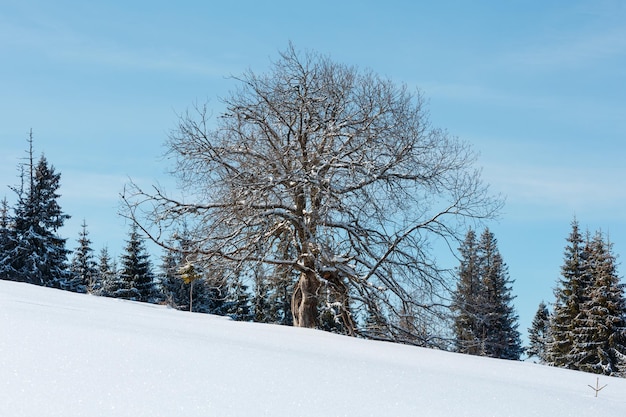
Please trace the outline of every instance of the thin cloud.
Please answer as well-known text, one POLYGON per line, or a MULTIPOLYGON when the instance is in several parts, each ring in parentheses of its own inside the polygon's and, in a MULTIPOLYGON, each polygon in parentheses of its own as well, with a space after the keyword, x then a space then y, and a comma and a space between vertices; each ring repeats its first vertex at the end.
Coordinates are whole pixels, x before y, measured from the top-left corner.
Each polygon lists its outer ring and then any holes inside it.
POLYGON ((626 29, 619 27, 606 29, 600 32, 592 33, 585 33, 567 34, 539 44, 509 54, 505 59, 510 67, 518 69, 555 71, 564 69, 583 68, 590 66, 597 66, 599 61, 606 61, 618 57, 624 57, 626 53, 626 29))
POLYGON ((31 24, 19 24, 0 16, 0 48, 14 48, 33 51, 45 56, 49 59, 91 65, 105 66, 121 70, 170 72, 215 77, 221 77, 232 72, 225 66, 211 61, 188 57, 177 51, 149 50, 145 48, 129 46, 113 39, 99 40, 80 33, 75 32, 54 22, 31 24))
POLYGON ((593 213, 606 216, 623 218, 624 214, 622 209, 626 204, 626 191, 623 187, 622 180, 626 175, 626 169, 614 169, 595 166, 583 167, 578 166, 572 167, 555 166, 515 165, 492 165, 485 168, 485 179, 492 185, 493 189, 506 195, 509 207, 534 207, 534 216, 541 216, 546 212, 552 213, 555 209, 562 213, 593 213))

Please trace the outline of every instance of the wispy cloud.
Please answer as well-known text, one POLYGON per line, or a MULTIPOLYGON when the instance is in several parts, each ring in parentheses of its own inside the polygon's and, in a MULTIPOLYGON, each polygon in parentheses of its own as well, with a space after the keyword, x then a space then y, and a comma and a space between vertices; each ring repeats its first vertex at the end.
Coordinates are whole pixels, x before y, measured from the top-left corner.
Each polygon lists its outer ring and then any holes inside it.
POLYGON ((485 168, 485 178, 492 186, 495 191, 502 192, 507 198, 509 209, 518 211, 518 215, 537 217, 550 216, 555 212, 561 215, 571 215, 571 213, 588 213, 601 217, 626 219, 623 209, 626 204, 626 190, 623 186, 623 180, 626 176, 626 168, 566 166, 556 164, 552 166, 526 164, 514 165, 516 164, 502 165, 493 164, 485 168))
POLYGON ((556 41, 550 44, 538 46, 517 52, 509 56, 512 65, 533 70, 558 70, 563 68, 584 67, 597 64, 596 62, 626 55, 626 30, 620 29, 615 29, 605 33, 600 33, 556 41))
POLYGON ((216 59, 211 62, 210 57, 204 58, 197 56, 190 57, 177 50, 157 49, 146 47, 142 45, 133 45, 111 36, 104 38, 95 38, 86 34, 77 32, 57 22, 49 21, 25 22, 20 20, 16 21, 0 16, 0 48, 17 48, 22 49, 26 52, 34 51, 47 59, 82 64, 104 66, 121 70, 175 72, 173 73, 221 77, 232 72, 224 65, 216 59))
POLYGON ((504 55, 504 64, 519 70, 552 71, 575 68, 584 68, 617 58, 626 58, 626 28, 623 23, 626 18, 626 8, 618 4, 606 5, 602 8, 601 2, 593 1, 593 10, 572 6, 571 15, 564 11, 565 17, 561 16, 553 21, 555 27, 528 39, 527 45, 513 50, 508 54, 504 55), (565 25, 562 21, 571 21, 571 24, 565 25))

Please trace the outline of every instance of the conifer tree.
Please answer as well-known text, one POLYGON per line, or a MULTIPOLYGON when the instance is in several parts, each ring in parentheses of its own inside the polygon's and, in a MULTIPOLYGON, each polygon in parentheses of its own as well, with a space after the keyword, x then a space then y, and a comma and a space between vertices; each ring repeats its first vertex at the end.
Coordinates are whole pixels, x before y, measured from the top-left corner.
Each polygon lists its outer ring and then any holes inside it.
POLYGON ((248 286, 244 284, 240 276, 236 275, 231 279, 227 288, 227 293, 224 305, 224 310, 225 314, 238 321, 251 321, 254 316, 251 311, 251 304, 250 295, 248 292, 248 286))
POLYGON ((547 345, 550 339, 550 313, 546 304, 542 301, 539 305, 538 309, 532 322, 531 326, 528 330, 529 346, 527 347, 526 352, 529 358, 535 357, 539 359, 540 363, 545 363, 547 356, 547 345))
POLYGON ((10 258, 9 254, 10 246, 10 229, 9 206, 5 196, 0 203, 0 279, 6 280, 10 279, 9 271, 10 269, 10 258))
POLYGON ((137 224, 132 224, 125 250, 121 257, 120 280, 123 284, 122 288, 117 289, 114 295, 116 297, 145 302, 156 302, 159 298, 159 293, 155 282, 149 257, 142 238, 139 234, 137 224))
POLYGON ((615 258, 612 252, 612 245, 604 239, 602 233, 598 232, 588 243, 587 250, 587 263, 592 279, 592 283, 575 320, 574 338, 570 355, 572 359, 571 367, 583 371, 618 376, 626 376, 626 301, 624 297, 624 285, 617 274, 615 258))
POLYGON ((96 263, 93 254, 93 250, 91 247, 91 241, 88 237, 88 233, 86 221, 84 219, 79 233, 78 246, 75 250, 70 267, 70 280, 66 286, 66 289, 77 292, 86 292, 93 293, 99 291, 101 284, 96 263))
POLYGON ((497 241, 490 229, 484 229, 479 245, 480 272, 483 288, 486 292, 482 298, 484 302, 482 309, 483 323, 484 328, 483 355, 503 359, 519 360, 523 350, 517 324, 518 317, 515 312, 512 302, 514 298, 511 294, 512 281, 508 273, 508 269, 497 247, 497 241))
POLYGON ((59 230, 70 216, 63 213, 58 203, 60 182, 60 176, 42 155, 38 162, 34 163, 33 143, 31 130, 27 163, 22 168, 21 185, 13 189, 17 196, 17 201, 12 220, 6 262, 3 269, 15 280, 59 288, 63 287, 68 279, 67 258, 69 252, 65 247, 66 240, 58 235, 59 230))
MULTIPOLYGON (((272 323, 291 326, 293 324, 292 303, 293 283, 297 281, 296 273, 290 268, 284 265, 276 265, 270 275, 269 273, 267 283, 269 295, 268 293, 269 316, 272 318, 272 323)), ((282 234, 278 242, 276 250, 278 254, 279 258, 292 256, 295 251, 295 249, 287 234, 282 234)))
MULTIPOLYGON (((291 267, 283 265, 269 265, 258 262, 254 267, 252 280, 254 284, 254 294, 251 301, 255 321, 285 325, 293 325, 293 318, 291 307, 291 296, 293 292, 293 282, 297 280, 291 267)), ((295 250, 289 235, 283 232, 278 235, 277 240, 270 248, 257 247, 257 251, 261 257, 266 256, 270 253, 277 258, 292 256, 295 250)))
POLYGON ((482 302, 481 298, 484 294, 483 284, 480 278, 480 262, 478 254, 477 236, 471 228, 467 233, 464 241, 459 249, 461 261, 458 271, 459 280, 453 298, 452 309, 454 316, 455 350, 460 353, 479 355, 483 349, 481 341, 483 330, 484 317, 482 317, 482 302))
POLYGON ((117 267, 115 260, 109 255, 108 247, 104 246, 101 250, 99 254, 97 265, 98 282, 100 282, 100 288, 97 292, 98 295, 104 296, 113 297, 117 290, 123 287, 122 283, 118 280, 117 267))
POLYGON ((523 350, 517 324, 518 317, 515 313, 512 303, 511 287, 512 281, 509 276, 507 268, 497 247, 497 241, 489 229, 485 229, 478 242, 475 233, 470 229, 461 248, 461 265, 459 269, 459 280, 453 301, 454 323, 456 350, 463 353, 506 359, 518 360, 523 350))
POLYGON ((253 271, 254 279, 254 293, 252 297, 252 305, 254 321, 256 322, 267 323, 271 322, 269 299, 269 290, 266 280, 267 282, 263 265, 259 263, 253 271))
POLYGON ((584 242, 583 238, 580 232, 578 222, 573 219, 571 232, 568 237, 564 255, 564 263, 561 269, 561 277, 555 290, 555 301, 553 314, 551 320, 550 330, 551 338, 548 344, 547 355, 547 364, 559 367, 574 368, 574 360, 572 356, 578 315, 581 311, 581 306, 587 299, 591 282, 584 242))

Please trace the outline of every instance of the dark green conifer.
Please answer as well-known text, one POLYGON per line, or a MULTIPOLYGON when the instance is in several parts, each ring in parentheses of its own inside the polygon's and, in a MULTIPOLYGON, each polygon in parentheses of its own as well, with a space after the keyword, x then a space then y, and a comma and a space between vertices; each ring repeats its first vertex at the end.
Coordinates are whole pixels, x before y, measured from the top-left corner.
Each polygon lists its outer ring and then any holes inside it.
POLYGON ((10 280, 10 259, 9 252, 11 247, 10 243, 11 235, 9 207, 6 197, 4 197, 0 204, 0 279, 6 280, 10 280))
POLYGON ((69 252, 65 247, 66 239, 61 238, 58 233, 63 224, 70 216, 63 213, 58 202, 61 175, 56 172, 43 155, 35 165, 32 143, 32 132, 29 141, 28 163, 22 165, 21 186, 13 188, 17 195, 17 201, 11 221, 11 227, 2 269, 9 279, 59 288, 63 288, 69 277, 67 258, 69 252))
POLYGON ((461 255, 461 264, 458 270, 459 279, 453 300, 455 344, 457 352, 498 358, 518 360, 523 351, 517 322, 518 318, 512 304, 511 281, 507 268, 497 247, 497 241, 489 229, 485 229, 478 242, 474 232, 470 229, 460 249, 461 255))
POLYGON ((116 290, 115 297, 123 298, 145 302, 157 302, 159 299, 159 293, 154 278, 148 252, 145 247, 144 242, 139 233, 137 225, 133 224, 130 231, 125 250, 121 257, 121 263, 119 275, 123 287, 116 290))
POLYGON ((96 294, 98 295, 112 297, 118 288, 119 290, 122 286, 118 279, 117 269, 115 260, 111 258, 107 247, 105 246, 100 251, 97 264, 98 281, 100 282, 100 287, 96 294))
POLYGON ((576 320, 580 313, 582 305, 588 299, 589 289, 591 285, 591 277, 588 265, 584 241, 579 229, 579 223, 575 220, 571 223, 572 229, 568 237, 564 255, 564 261, 561 271, 561 277, 555 290, 555 301, 550 330, 551 338, 548 344, 547 355, 547 363, 554 366, 570 368, 574 368, 574 361, 572 354, 575 341, 575 335, 577 322, 576 320))
POLYGON ((70 267, 70 278, 64 289, 76 292, 87 292, 92 293, 97 292, 100 288, 100 283, 97 266, 93 256, 93 250, 91 247, 91 241, 88 237, 87 225, 84 219, 79 233, 78 246, 75 250, 70 267))
POLYGON ((528 330, 529 345, 525 351, 529 358, 537 358, 542 363, 546 362, 547 349, 547 345, 550 339, 550 314, 546 304, 542 301, 539 305, 538 309, 532 322, 531 326, 528 330))
POLYGON ((486 293, 480 298, 483 302, 482 306, 483 334, 483 355, 491 357, 504 359, 519 360, 523 350, 517 322, 518 318, 516 314, 512 303, 514 298, 511 293, 511 286, 513 282, 508 274, 508 270, 497 247, 497 241, 490 229, 485 229, 482 235, 479 244, 480 272, 483 288, 486 293))
POLYGON ((480 261, 478 255, 477 237, 474 231, 470 229, 467 233, 464 241, 459 249, 461 262, 457 270, 459 279, 453 297, 452 309, 454 316, 455 350, 460 353, 479 355, 482 351, 482 338, 484 317, 482 317, 482 302, 481 298, 484 294, 483 284, 480 278, 480 261))
POLYGON ((592 280, 589 290, 581 306, 580 311, 575 320, 574 337, 570 355, 572 359, 571 367, 582 371, 617 376, 626 376, 626 302, 624 298, 624 284, 620 283, 620 279, 617 273, 615 258, 612 253, 612 245, 606 241, 601 233, 597 232, 595 236, 588 242, 587 251, 587 264, 592 280))

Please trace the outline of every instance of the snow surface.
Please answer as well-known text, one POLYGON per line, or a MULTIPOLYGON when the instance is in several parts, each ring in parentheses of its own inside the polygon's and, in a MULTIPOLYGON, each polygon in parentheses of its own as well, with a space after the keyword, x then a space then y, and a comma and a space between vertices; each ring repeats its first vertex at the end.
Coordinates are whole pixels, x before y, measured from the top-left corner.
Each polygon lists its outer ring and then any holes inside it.
POLYGON ((588 385, 595 385, 597 376, 533 364, 476 357, 394 344, 362 340, 311 330, 231 321, 220 317, 182 312, 159 306, 72 293, 0 280, 0 417, 32 416, 148 416, 152 417, 235 416, 477 416, 626 417, 626 380, 600 376, 600 385, 609 384, 596 397, 588 385))

